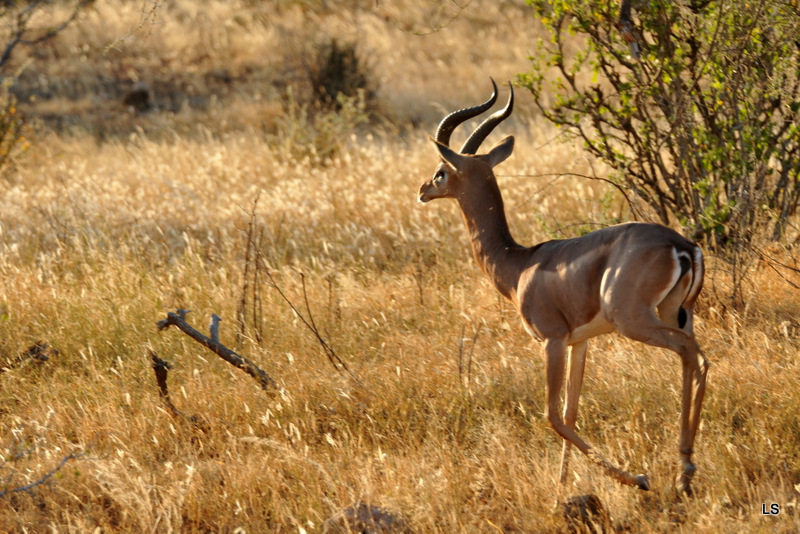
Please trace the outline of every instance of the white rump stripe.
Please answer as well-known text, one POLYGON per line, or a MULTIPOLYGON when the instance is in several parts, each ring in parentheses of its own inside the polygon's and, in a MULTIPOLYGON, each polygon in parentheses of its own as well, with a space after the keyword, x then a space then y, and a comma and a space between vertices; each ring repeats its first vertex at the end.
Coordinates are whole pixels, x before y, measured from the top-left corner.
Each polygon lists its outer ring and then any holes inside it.
POLYGON ((687 253, 683 251, 678 253, 677 249, 673 247, 671 256, 674 264, 671 279, 665 290, 660 294, 658 296, 652 306, 658 306, 666 297, 668 293, 672 290, 679 279, 681 274, 680 262, 679 259, 682 256, 687 258, 691 264, 691 259, 687 253))

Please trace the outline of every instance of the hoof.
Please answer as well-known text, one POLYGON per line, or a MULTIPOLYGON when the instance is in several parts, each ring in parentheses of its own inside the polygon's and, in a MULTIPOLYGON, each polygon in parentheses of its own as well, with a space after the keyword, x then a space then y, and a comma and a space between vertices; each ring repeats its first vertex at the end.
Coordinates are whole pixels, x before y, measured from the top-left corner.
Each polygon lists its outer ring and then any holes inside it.
POLYGON ((646 475, 639 475, 635 477, 636 483, 636 487, 641 490, 648 491, 650 487, 649 481, 646 475))
POLYGON ((684 466, 683 472, 679 474, 676 480, 676 485, 678 492, 689 497, 693 496, 693 492, 691 485, 692 480, 697 468, 693 463, 689 463, 684 466))

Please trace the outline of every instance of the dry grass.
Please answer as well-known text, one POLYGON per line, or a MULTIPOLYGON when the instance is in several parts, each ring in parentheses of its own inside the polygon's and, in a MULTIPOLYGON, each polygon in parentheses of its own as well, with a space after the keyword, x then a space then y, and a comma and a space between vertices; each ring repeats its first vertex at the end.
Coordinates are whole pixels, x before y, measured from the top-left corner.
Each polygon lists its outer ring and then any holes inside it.
MULTIPOLYGON (((71 452, 87 451, 43 485, 0 498, 0 531, 33 532, 316 531, 327 517, 358 500, 395 510, 418 532, 554 532, 567 528, 553 508, 561 442, 543 419, 542 349, 525 335, 511 306, 501 301, 474 265, 456 207, 448 202, 418 208, 415 190, 436 162, 427 138, 442 110, 484 97, 489 73, 500 80, 524 69, 532 20, 519 2, 473 2, 441 31, 423 36, 427 20, 446 22, 452 14, 416 0, 356 8, 353 2, 196 2, 181 0, 160 7, 156 21, 103 56, 103 47, 135 26, 140 15, 136 3, 99 4, 25 71, 71 76, 88 84, 97 72, 124 87, 125 77, 149 80, 155 88, 208 79, 207 73, 228 68, 235 81, 214 99, 219 83, 194 88, 197 98, 173 109, 130 115, 110 96, 56 94, 84 110, 40 130, 18 172, 0 187, 0 357, 7 368, 0 375, 0 483, 13 488, 38 479, 71 452), (364 130, 335 123, 341 142, 336 156, 326 161, 300 150, 284 128, 314 129, 311 117, 289 126, 285 113, 303 108, 282 98, 282 86, 303 80, 296 70, 316 34, 353 38, 357 20, 359 43, 374 53, 384 107, 393 119, 364 130), (305 276, 310 304, 321 332, 358 377, 360 384, 333 370, 317 343, 272 288, 262 285, 263 323, 248 322, 248 338, 237 344, 236 310, 241 296, 248 215, 258 196, 257 220, 265 230, 263 253, 283 290, 298 304, 302 303, 301 274, 305 276), (274 397, 175 330, 158 333, 154 323, 176 308, 192 309, 188 319, 203 330, 211 313, 222 315, 222 341, 259 363, 285 390, 274 397), (161 405, 149 360, 150 349, 174 363, 169 385, 179 410, 205 419, 203 430, 172 416, 161 405), (41 366, 16 358, 39 339, 59 351, 41 366), (463 328, 463 352, 474 357, 468 384, 457 370, 463 328), (263 330, 264 343, 254 341, 254 327, 263 330)), ((797 292, 766 268, 754 270, 748 309, 727 313, 706 297, 697 320, 698 336, 713 365, 697 449, 696 499, 680 500, 672 491, 677 468, 679 363, 674 356, 611 335, 592 342, 579 422, 580 433, 626 467, 649 474, 654 487, 648 494, 616 485, 581 458, 575 458, 567 494, 596 493, 609 509, 618 531, 795 532, 800 526, 796 505, 800 487, 800 307, 797 292), (781 505, 778 517, 762 517, 762 502, 781 505)), ((499 169, 513 232, 526 244, 617 218, 620 204, 601 185, 573 179, 532 178, 528 175, 589 170, 578 149, 549 142, 554 132, 527 120, 524 94, 517 118, 494 135, 517 134, 517 153, 499 169)), ((29 113, 44 113, 54 103, 40 99, 27 103, 29 113)), ((716 287, 724 289, 725 278, 711 269, 716 287)))

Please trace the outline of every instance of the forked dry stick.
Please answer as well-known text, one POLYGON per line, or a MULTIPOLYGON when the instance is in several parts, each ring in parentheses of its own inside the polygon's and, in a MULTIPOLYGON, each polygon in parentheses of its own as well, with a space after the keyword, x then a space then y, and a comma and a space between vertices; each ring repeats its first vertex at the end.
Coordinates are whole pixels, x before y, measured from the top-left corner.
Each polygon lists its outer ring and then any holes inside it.
POLYGON ((187 335, 216 354, 229 363, 250 375, 266 390, 271 388, 278 390, 278 386, 268 374, 252 362, 223 345, 219 342, 218 333, 220 318, 216 315, 212 315, 210 330, 211 337, 207 337, 192 327, 186 322, 185 317, 189 310, 178 309, 176 313, 168 312, 167 318, 157 322, 158 330, 163 330, 171 326, 176 326, 187 335))

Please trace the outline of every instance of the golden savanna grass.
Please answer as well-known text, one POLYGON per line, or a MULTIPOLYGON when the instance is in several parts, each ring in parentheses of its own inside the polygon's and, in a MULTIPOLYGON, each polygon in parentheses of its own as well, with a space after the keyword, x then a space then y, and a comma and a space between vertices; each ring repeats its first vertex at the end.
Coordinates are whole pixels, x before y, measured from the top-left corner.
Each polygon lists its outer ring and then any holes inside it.
MULTIPOLYGON (((544 386, 541 347, 523 332, 516 313, 486 282, 474 264, 456 205, 443 201, 419 208, 415 191, 437 162, 428 137, 444 112, 485 98, 490 75, 500 82, 525 69, 537 35, 534 17, 524 3, 475 0, 463 7, 414 0, 396 2, 245 2, 177 0, 159 5, 150 19, 147 2, 97 2, 50 45, 16 55, 21 108, 40 123, 15 171, 0 180, 0 447, 0 491, 37 481, 71 453, 79 454, 42 485, 0 498, 0 532, 314 532, 327 518, 357 501, 383 507, 400 516, 414 532, 560 532, 568 527, 555 506, 561 442, 542 417, 544 386), (378 85, 378 107, 369 123, 353 127, 345 116, 311 110, 305 70, 317 47, 332 38, 356 42, 378 85), (262 315, 254 318, 251 277, 245 335, 238 338, 237 310, 243 294, 247 236, 251 218, 263 236, 261 254, 282 291, 308 318, 302 283, 317 328, 357 378, 336 371, 312 334, 261 274, 257 289, 262 315), (272 394, 173 328, 159 333, 155 323, 177 308, 190 309, 189 322, 205 332, 211 314, 222 316, 221 341, 263 367, 283 388, 272 394), (151 350, 172 363, 169 387, 178 410, 203 422, 173 417, 161 402, 150 362, 151 350), (158 109, 137 115, 119 104, 119 91, 139 81, 149 82, 158 109), (56 350, 40 365, 20 356, 38 341, 56 350), (458 364, 472 358, 469 374, 458 364)), ((749 276, 747 308, 733 312, 712 294, 727 291, 724 266, 709 254, 707 288, 696 319, 698 337, 712 365, 696 456, 696 497, 676 497, 680 364, 676 356, 611 335, 592 341, 578 423, 580 433, 623 467, 649 474, 653 487, 649 493, 619 486, 575 454, 566 495, 597 494, 610 512, 615 529, 632 532, 795 532, 800 526, 796 505, 800 489, 800 305, 797 292, 771 269, 757 263, 749 276), (780 504, 778 516, 762 516, 762 505, 780 504)), ((516 114, 487 141, 517 135, 516 153, 497 170, 513 233, 524 244, 577 233, 626 216, 622 201, 600 183, 553 175, 604 171, 539 120, 522 90, 516 114)))

